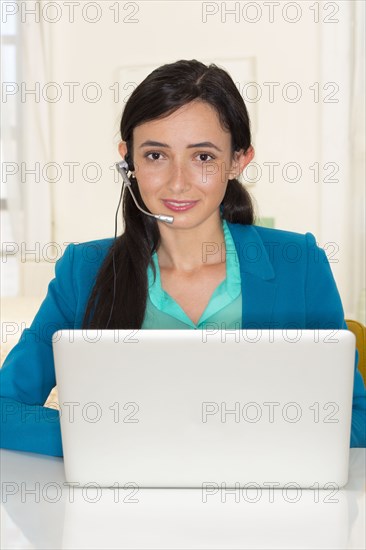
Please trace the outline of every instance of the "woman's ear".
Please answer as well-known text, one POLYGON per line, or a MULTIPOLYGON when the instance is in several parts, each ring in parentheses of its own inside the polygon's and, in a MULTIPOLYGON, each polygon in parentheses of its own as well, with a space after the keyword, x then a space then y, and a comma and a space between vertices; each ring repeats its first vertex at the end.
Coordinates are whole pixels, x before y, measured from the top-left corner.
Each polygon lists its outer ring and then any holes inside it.
POLYGON ((122 158, 125 159, 125 157, 128 151, 126 142, 122 141, 118 144, 118 150, 122 158))
POLYGON ((255 153, 254 147, 250 146, 245 153, 243 149, 234 152, 234 158, 232 162, 231 168, 228 179, 234 179, 238 177, 243 171, 248 164, 253 160, 255 153))
POLYGON ((131 152, 129 151, 127 147, 127 143, 125 141, 121 141, 118 146, 118 148, 119 152, 123 159, 127 162, 129 170, 132 172, 135 170, 132 160, 131 156, 131 152))

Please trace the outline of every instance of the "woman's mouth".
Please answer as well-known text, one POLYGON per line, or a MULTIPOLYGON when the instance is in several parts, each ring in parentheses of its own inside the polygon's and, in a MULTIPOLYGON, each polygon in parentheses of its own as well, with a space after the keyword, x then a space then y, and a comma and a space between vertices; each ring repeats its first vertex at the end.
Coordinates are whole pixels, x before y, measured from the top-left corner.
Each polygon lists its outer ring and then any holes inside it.
POLYGON ((173 211, 185 211, 189 209, 194 207, 196 205, 198 201, 184 201, 166 200, 162 200, 163 204, 168 208, 173 211))

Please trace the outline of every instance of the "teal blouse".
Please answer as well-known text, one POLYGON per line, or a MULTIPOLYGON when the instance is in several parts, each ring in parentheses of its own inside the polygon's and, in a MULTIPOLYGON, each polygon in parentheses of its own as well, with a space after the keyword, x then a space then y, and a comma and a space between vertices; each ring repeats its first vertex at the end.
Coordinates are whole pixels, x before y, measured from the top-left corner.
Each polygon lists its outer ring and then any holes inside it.
POLYGON ((233 329, 240 329, 242 322, 242 301, 240 267, 235 245, 230 231, 225 220, 222 220, 226 251, 226 278, 215 289, 208 303, 197 324, 192 321, 177 302, 162 288, 157 253, 155 252, 152 257, 156 270, 156 277, 155 281, 151 266, 148 267, 148 299, 142 329, 202 329, 206 328, 233 329))

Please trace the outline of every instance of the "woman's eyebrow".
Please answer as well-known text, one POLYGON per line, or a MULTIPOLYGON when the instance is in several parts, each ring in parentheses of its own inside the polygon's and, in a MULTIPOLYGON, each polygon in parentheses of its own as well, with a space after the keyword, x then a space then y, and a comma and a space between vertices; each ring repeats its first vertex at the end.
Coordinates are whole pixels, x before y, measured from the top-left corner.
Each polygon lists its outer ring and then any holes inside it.
POLYGON ((189 148, 204 147, 213 148, 217 150, 217 151, 222 152, 222 150, 210 141, 203 141, 205 142, 200 142, 195 144, 191 144, 186 147, 189 148))
MULTIPOLYGON (((222 150, 216 146, 216 145, 209 141, 204 141, 206 142, 202 142, 188 145, 187 148, 206 147, 213 148, 219 151, 220 152, 222 152, 222 150)), ((167 144, 156 141, 150 140, 148 140, 144 142, 138 147, 141 148, 146 146, 150 146, 163 147, 169 148, 171 147, 167 144)))

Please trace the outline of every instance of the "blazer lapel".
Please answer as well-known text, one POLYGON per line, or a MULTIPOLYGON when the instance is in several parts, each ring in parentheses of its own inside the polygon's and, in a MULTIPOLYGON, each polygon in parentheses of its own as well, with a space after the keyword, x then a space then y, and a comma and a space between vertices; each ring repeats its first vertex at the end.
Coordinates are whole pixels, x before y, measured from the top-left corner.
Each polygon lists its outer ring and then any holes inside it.
POLYGON ((248 225, 234 224, 227 222, 232 235, 239 261, 241 277, 242 297, 242 328, 252 329, 259 328, 272 328, 273 316, 277 285, 274 281, 275 277, 275 273, 267 252, 263 242, 254 226, 248 225))

